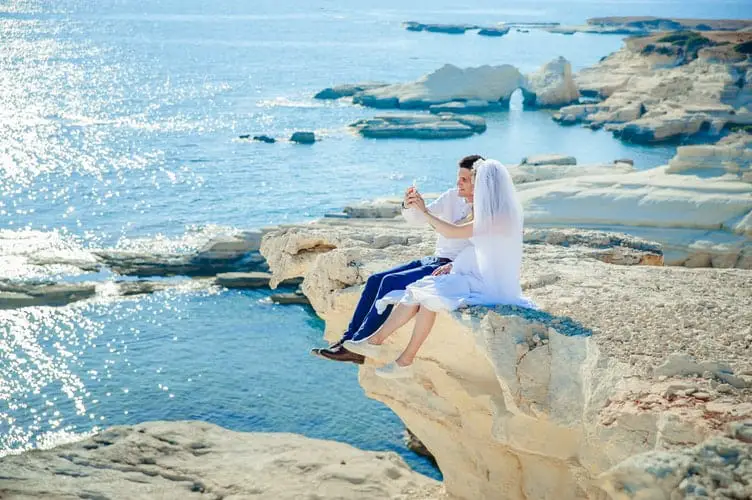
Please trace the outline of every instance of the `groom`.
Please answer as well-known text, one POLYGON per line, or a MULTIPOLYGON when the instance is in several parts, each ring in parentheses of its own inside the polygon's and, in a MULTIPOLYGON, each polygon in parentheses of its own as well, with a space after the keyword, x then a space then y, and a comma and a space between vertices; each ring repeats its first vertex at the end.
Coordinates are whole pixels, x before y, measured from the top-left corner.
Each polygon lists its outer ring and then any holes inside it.
MULTIPOLYGON (((350 340, 360 340, 371 336, 384 322, 391 311, 391 305, 380 316, 376 310, 375 303, 390 291, 403 290, 409 285, 428 275, 438 275, 450 272, 453 259, 470 243, 467 239, 450 239, 438 234, 434 256, 422 258, 383 272, 371 275, 367 281, 348 328, 339 341, 327 348, 311 350, 312 354, 331 360, 349 362, 360 364, 364 363, 364 356, 352 352, 343 347, 343 342, 350 340)), ((470 215, 473 198, 473 165, 484 158, 478 155, 470 155, 460 159, 456 188, 446 191, 427 207, 428 211, 445 220, 455 223, 470 215)), ((408 196, 414 188, 409 188, 405 194, 405 199, 402 204, 402 215, 409 224, 417 225, 428 224, 424 214, 414 208, 405 208, 408 196)))

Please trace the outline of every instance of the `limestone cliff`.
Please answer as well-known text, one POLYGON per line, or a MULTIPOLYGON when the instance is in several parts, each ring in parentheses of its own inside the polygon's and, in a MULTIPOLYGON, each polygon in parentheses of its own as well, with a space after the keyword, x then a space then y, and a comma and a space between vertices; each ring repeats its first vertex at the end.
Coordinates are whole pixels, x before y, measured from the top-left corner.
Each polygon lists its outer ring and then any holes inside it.
MULTIPOLYGON (((648 467, 642 487, 615 477, 614 467, 649 451, 691 455, 689 448, 721 433, 728 423, 752 418, 752 329, 750 272, 739 270, 705 270, 639 265, 661 263, 661 252, 647 242, 611 234, 568 230, 540 230, 526 235, 523 289, 542 309, 537 312, 506 307, 468 309, 441 315, 415 363, 415 377, 397 381, 377 378, 370 361, 360 369, 359 379, 367 394, 389 405, 432 452, 444 474, 447 494, 458 499, 558 499, 625 497, 652 489, 682 494, 678 464, 661 477, 648 467)), ((285 229, 265 235, 261 249, 277 279, 304 276, 303 290, 327 325, 327 338, 334 339, 344 329, 359 294, 359 286, 370 273, 431 252, 434 235, 430 231, 408 227, 398 221, 361 220, 333 221, 285 229)), ((389 356, 395 356, 406 343, 410 329, 404 328, 388 341, 389 356)), ((752 485, 752 473, 740 467, 737 480, 747 489, 752 485)), ((737 439, 739 460, 750 460, 750 446, 737 439)))

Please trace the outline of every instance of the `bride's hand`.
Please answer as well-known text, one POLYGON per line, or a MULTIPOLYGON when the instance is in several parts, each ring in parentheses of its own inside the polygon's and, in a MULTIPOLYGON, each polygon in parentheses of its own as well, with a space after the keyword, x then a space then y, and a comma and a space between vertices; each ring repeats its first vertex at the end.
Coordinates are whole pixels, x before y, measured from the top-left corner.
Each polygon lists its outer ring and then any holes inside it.
POLYGON ((450 273, 452 269, 452 263, 449 263, 444 265, 437 268, 432 274, 433 276, 437 276, 450 273))
POLYGON ((414 191, 408 195, 408 199, 407 206, 414 207, 423 212, 426 212, 427 210, 424 199, 419 192, 414 191))

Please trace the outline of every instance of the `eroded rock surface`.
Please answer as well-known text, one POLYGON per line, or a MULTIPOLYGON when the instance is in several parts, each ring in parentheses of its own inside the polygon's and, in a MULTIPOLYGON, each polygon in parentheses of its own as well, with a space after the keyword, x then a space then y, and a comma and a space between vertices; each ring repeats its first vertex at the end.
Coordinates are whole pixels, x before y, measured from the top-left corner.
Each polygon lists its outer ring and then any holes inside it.
POLYGON ((0 458, 0 497, 11 500, 90 498, 107 499, 159 498, 164 500, 254 498, 274 500, 308 498, 331 499, 362 499, 385 498, 426 500, 440 497, 440 484, 413 471, 394 453, 366 452, 341 443, 311 439, 292 434, 254 433, 235 432, 204 422, 152 422, 133 426, 113 427, 83 441, 47 450, 37 450, 18 455, 0 458))

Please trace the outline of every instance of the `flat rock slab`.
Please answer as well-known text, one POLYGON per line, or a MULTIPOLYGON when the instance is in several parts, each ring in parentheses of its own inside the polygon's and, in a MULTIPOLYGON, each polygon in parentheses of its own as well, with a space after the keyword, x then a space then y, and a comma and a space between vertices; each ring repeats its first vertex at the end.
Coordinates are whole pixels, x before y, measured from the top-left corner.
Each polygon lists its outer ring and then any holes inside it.
POLYGON ((254 272, 247 273, 239 272, 231 272, 229 273, 221 273, 216 276, 216 283, 227 288, 236 289, 251 289, 268 287, 272 276, 268 273, 254 272))
POLYGON ((575 157, 558 154, 543 154, 541 155, 535 155, 526 157, 521 161, 521 165, 576 165, 577 161, 575 157))
POLYGON ((277 304, 284 305, 290 305, 294 304, 303 305, 310 305, 310 301, 308 299, 304 294, 300 293, 282 293, 278 294, 274 294, 270 296, 271 301, 277 304))
POLYGON ((369 138, 399 138, 422 139, 449 139, 469 137, 477 133, 483 133, 486 129, 486 123, 483 117, 446 113, 438 114, 399 114, 378 116, 374 118, 360 120, 350 125, 363 136, 369 138))
POLYGON ((78 498, 123 500, 136 498, 170 500, 233 498, 252 498, 267 500, 312 498, 323 499, 420 499, 437 498, 441 491, 441 484, 414 472, 395 453, 362 451, 348 445, 331 441, 316 440, 293 434, 254 433, 236 432, 203 422, 153 422, 132 426, 113 427, 86 440, 48 450, 31 452, 0 458, 0 499, 43 499, 78 498))
POLYGON ((96 294, 96 285, 92 283, 71 283, 49 284, 13 284, 5 282, 0 282, 0 309, 12 309, 33 306, 60 306, 86 299, 96 294))

